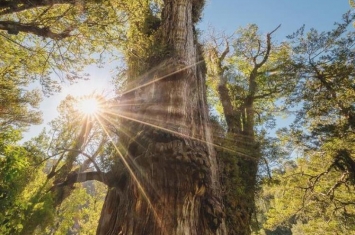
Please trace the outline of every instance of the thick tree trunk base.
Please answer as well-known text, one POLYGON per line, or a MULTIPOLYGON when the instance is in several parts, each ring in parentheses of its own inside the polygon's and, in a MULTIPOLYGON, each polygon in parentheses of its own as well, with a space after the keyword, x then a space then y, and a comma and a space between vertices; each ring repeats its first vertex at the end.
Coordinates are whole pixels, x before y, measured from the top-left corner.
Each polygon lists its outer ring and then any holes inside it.
MULTIPOLYGON (((145 153, 134 159, 129 160, 132 171, 135 175, 130 175, 128 171, 124 174, 125 182, 119 179, 120 185, 114 185, 109 191, 103 209, 97 234, 103 235, 124 234, 155 234, 180 235, 221 234, 218 230, 223 219, 223 209, 220 201, 212 195, 210 165, 206 146, 196 141, 187 140, 171 134, 151 129, 144 132, 149 134, 149 139, 145 153)), ((143 139, 136 139, 134 144, 143 143, 143 139)), ((140 138, 146 139, 142 135, 140 138)))

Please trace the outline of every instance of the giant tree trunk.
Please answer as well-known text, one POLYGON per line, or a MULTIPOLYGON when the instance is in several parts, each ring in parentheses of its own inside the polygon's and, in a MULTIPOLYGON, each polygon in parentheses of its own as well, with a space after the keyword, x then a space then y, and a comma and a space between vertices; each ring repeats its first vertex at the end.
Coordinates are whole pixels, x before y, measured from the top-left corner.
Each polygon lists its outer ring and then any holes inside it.
POLYGON ((122 102, 130 105, 122 105, 117 115, 122 118, 121 125, 127 128, 121 132, 130 137, 122 138, 121 147, 117 149, 117 155, 122 157, 118 162, 112 178, 109 180, 110 186, 102 211, 97 234, 113 235, 122 234, 151 234, 184 235, 197 234, 226 234, 224 223, 223 212, 215 151, 210 144, 212 139, 208 123, 208 115, 206 103, 205 82, 201 68, 197 64, 197 52, 196 39, 194 34, 192 12, 197 7, 201 7, 203 1, 189 0, 165 0, 162 15, 162 22, 160 28, 160 43, 164 44, 169 51, 168 57, 156 59, 161 63, 156 69, 142 77, 139 83, 140 89, 133 89, 122 96, 122 102), (151 81, 158 78, 162 78, 155 82, 151 81))

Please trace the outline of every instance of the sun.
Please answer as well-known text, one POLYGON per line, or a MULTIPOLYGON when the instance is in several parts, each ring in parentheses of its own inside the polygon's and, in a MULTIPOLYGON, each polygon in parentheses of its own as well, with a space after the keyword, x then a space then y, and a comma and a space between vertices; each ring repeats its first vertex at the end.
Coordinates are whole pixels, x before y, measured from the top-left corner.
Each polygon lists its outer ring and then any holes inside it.
POLYGON ((79 103, 78 107, 80 112, 86 115, 87 115, 91 116, 97 114, 100 110, 100 106, 99 102, 96 98, 92 97, 87 97, 89 98, 83 98, 83 99, 79 101, 79 103))

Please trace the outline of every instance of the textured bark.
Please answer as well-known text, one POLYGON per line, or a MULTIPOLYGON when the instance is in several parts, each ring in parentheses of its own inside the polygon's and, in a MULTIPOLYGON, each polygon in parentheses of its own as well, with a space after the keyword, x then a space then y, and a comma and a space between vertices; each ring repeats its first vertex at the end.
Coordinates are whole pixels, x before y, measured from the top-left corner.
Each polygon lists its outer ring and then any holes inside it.
POLYGON ((205 84, 202 71, 196 64, 196 42, 193 30, 193 21, 192 17, 193 1, 189 0, 166 0, 162 15, 161 42, 168 46, 171 55, 142 81, 140 85, 148 84, 137 90, 126 93, 122 98, 123 102, 140 104, 129 106, 125 105, 118 111, 128 129, 124 132, 129 138, 122 143, 127 149, 124 159, 120 161, 124 166, 114 174, 116 178, 107 195, 102 212, 97 234, 153 234, 181 235, 206 234, 226 234, 225 230, 216 158, 212 146, 206 143, 213 141, 209 128, 205 92, 205 84), (165 77, 157 82, 150 83, 146 79, 165 77))
POLYGON ((245 136, 232 134, 229 133, 226 140, 223 145, 235 151, 221 151, 218 155, 221 167, 221 179, 223 186, 224 196, 224 200, 226 211, 226 223, 229 235, 247 235, 251 234, 252 215, 255 211, 255 204, 256 176, 258 167, 259 155, 259 149, 257 143, 251 139, 245 136))

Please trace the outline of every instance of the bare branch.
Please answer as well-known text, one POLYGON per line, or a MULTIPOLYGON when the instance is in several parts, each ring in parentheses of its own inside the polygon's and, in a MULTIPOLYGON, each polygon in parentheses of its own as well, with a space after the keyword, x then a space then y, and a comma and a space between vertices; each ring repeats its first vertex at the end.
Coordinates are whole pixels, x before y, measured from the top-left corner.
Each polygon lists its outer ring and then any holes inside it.
MULTIPOLYGON (((96 158, 101 152, 105 143, 107 142, 107 138, 105 137, 103 137, 99 145, 94 153, 91 157, 84 161, 84 162, 80 168, 82 172, 83 171, 86 170, 92 161, 96 159, 96 158)), ((99 170, 97 166, 97 168, 95 167, 98 172, 99 170)), ((92 163, 95 164, 97 163, 92 163)))
POLYGON ((275 31, 281 27, 281 23, 279 26, 274 29, 274 30, 267 34, 267 44, 266 53, 265 53, 264 57, 260 63, 257 63, 255 67, 258 69, 259 68, 267 61, 271 50, 271 36, 275 31))
POLYGON ((277 26, 274 30, 267 34, 270 35, 271 35, 281 27, 281 24, 277 26))
POLYGON ((271 173, 267 159, 265 157, 261 157, 261 158, 264 162, 266 166, 269 179, 272 179, 271 173))
POLYGON ((347 182, 349 173, 348 172, 344 172, 341 176, 339 180, 330 188, 326 194, 332 199, 334 198, 334 194, 336 189, 347 182))
POLYGON ((256 99, 260 99, 272 96, 274 94, 276 94, 280 92, 282 90, 278 90, 276 86, 274 89, 275 90, 269 90, 269 92, 258 95, 253 96, 254 101, 256 99))
POLYGON ((9 37, 8 37, 5 35, 1 33, 0 32, 0 36, 4 37, 4 38, 13 43, 29 51, 34 52, 34 50, 32 50, 32 49, 21 44, 14 40, 9 37))
POLYGON ((226 47, 222 53, 219 59, 221 63, 225 58, 227 54, 228 54, 230 50, 229 47, 229 43, 227 39, 225 39, 226 47))

